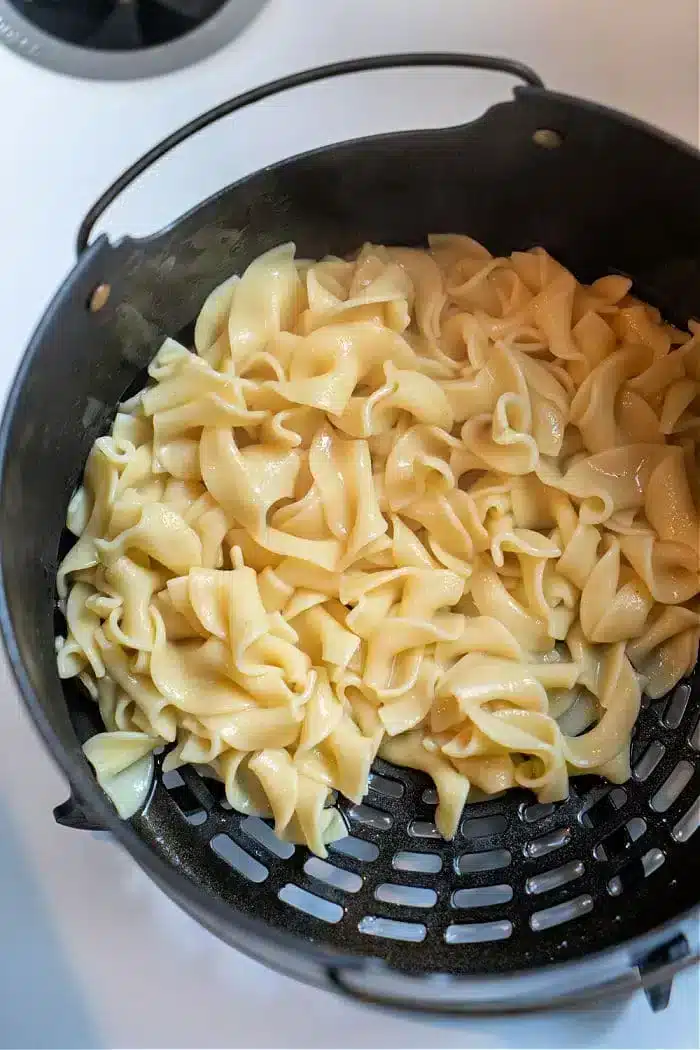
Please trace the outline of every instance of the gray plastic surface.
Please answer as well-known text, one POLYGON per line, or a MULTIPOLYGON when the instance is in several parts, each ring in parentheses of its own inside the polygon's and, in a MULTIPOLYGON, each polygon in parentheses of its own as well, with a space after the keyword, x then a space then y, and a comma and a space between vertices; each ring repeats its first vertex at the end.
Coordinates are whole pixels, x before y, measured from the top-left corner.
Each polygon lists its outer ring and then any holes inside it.
POLYGON ((215 52, 235 38, 250 23, 266 4, 267 0, 232 0, 222 9, 193 31, 167 44, 133 51, 116 51, 94 50, 73 45, 52 37, 24 18, 8 0, 0 0, 0 41, 24 58, 53 71, 86 79, 116 80, 139 79, 165 74, 195 63, 215 52))

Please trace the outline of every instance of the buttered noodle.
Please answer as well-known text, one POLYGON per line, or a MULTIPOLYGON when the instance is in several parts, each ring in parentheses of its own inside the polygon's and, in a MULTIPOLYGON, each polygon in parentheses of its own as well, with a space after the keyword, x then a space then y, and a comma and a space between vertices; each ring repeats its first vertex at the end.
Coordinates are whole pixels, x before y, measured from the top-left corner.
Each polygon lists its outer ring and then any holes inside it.
POLYGON ((496 259, 467 236, 433 236, 427 251, 366 245, 354 260, 297 261, 290 243, 267 253, 209 295, 196 322, 194 353, 168 338, 149 368, 152 384, 119 408, 111 434, 96 441, 68 513, 68 528, 79 538, 57 572, 68 628, 57 644, 60 676, 79 675, 98 703, 105 728, 84 749, 123 817, 131 815, 147 795, 152 750, 166 743, 165 771, 193 762, 224 783, 227 801, 240 812, 274 817, 276 833, 325 855, 325 844, 346 833, 333 793, 361 801, 375 756, 428 773, 437 785, 437 828, 451 839, 472 788, 491 794, 520 784, 547 802, 567 796, 569 775, 597 772, 618 783, 629 778, 629 743, 643 691, 659 698, 695 665, 699 634, 697 439, 700 427, 700 343, 630 295, 630 280, 609 275, 585 287, 541 248, 496 259))

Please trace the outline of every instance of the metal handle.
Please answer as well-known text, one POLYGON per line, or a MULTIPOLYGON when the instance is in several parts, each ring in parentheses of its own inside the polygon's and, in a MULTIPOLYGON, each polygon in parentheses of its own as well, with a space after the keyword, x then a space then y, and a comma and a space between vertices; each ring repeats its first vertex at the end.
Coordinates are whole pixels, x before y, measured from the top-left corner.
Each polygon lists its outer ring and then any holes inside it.
POLYGON ((577 992, 557 997, 545 1002, 514 1004, 506 1001, 487 1004, 465 1000, 459 1001, 422 1000, 417 997, 409 999, 398 996, 379 994, 369 989, 356 987, 346 981, 343 970, 334 968, 328 970, 327 975, 332 988, 345 997, 364 1004, 419 1014, 457 1018, 503 1015, 516 1016, 554 1010, 563 1010, 577 1008, 640 990, 645 991, 653 1009, 663 1009, 668 1002, 668 994, 664 995, 661 1006, 654 1006, 653 992, 659 988, 670 989, 671 981, 678 973, 700 963, 700 954, 690 954, 657 968, 651 973, 642 973, 638 967, 609 981, 577 992))
POLYGON ((250 90, 216 106, 176 130, 147 152, 116 179, 91 207, 81 224, 77 235, 76 246, 78 257, 86 250, 96 222, 121 193, 153 164, 190 137, 226 116, 249 105, 285 91, 311 83, 352 73, 400 67, 458 67, 494 71, 515 77, 533 88, 544 89, 544 83, 534 71, 520 62, 496 56, 440 52, 372 56, 333 63, 298 72, 250 90))

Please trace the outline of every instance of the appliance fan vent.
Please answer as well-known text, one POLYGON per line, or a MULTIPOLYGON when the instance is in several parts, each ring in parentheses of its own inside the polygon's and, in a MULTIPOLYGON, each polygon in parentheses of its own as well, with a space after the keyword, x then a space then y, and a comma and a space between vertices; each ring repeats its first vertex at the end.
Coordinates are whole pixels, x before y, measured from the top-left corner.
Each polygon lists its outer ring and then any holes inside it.
POLYGON ((25 57, 56 71, 98 79, 131 79, 168 72, 188 65, 214 52, 237 35, 264 5, 265 0, 0 0, 0 39, 25 57))

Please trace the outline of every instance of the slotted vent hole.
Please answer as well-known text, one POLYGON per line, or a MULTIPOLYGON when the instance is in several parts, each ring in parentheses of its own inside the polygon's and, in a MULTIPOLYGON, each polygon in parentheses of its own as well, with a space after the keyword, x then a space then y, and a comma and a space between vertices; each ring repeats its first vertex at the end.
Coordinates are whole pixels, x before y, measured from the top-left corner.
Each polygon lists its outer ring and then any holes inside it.
POLYGON ((186 815, 186 818, 189 824, 196 826, 202 825, 206 822, 208 815, 205 809, 199 809, 186 815))
POLYGON ((556 926, 578 919, 590 912, 593 908, 593 898, 586 893, 573 899, 546 909, 534 912, 530 916, 529 922, 531 929, 535 932, 541 932, 556 926))
POLYGON ((311 857, 304 863, 304 870, 308 875, 321 881, 335 888, 346 892, 355 893, 362 887, 363 880, 360 875, 326 862, 316 857, 311 857))
POLYGON ((585 867, 582 861, 577 860, 553 869, 533 875, 526 880, 525 888, 527 893, 533 895, 539 895, 553 890, 569 883, 581 877, 585 871, 585 867))
POLYGON ((374 894, 376 899, 384 903, 400 906, 418 908, 433 908, 437 901, 437 893, 432 889, 415 886, 392 883, 383 883, 377 887, 374 894))
POLYGON ((627 794, 623 788, 614 788, 607 790, 592 802, 592 804, 581 811, 580 820, 585 827, 596 828, 601 826, 613 817, 616 813, 626 802, 627 794))
POLYGON ((433 822, 425 821, 421 821, 413 820, 409 825, 409 833, 412 837, 419 838, 435 839, 440 840, 442 838, 437 828, 433 822))
POLYGON ((426 926, 421 923, 414 923, 374 916, 365 916, 359 921, 358 928, 360 932, 369 936, 416 943, 422 942, 425 938, 427 933, 426 926))
POLYGON ((522 804, 519 811, 522 820, 528 823, 534 823, 552 815, 555 811, 555 806, 551 803, 537 803, 522 804))
POLYGON ((393 857, 392 864, 395 870, 422 873, 437 873, 441 871, 442 867, 442 859, 438 854, 432 853, 424 853, 408 851, 400 851, 393 857))
POLYGON ((268 868, 256 859, 248 854, 243 848, 226 834, 220 833, 210 840, 211 849, 238 873, 254 883, 263 883, 269 874, 268 868))
POLYGON ((208 816, 207 812, 195 795, 178 770, 171 770, 161 774, 161 779, 164 786, 182 814, 191 825, 198 826, 206 822, 208 816))
POLYGON ((642 862, 645 877, 647 877, 659 869, 665 861, 665 855, 662 850, 655 848, 646 852, 642 858, 642 862))
POLYGON ((485 817, 466 819, 462 825, 462 834, 468 839, 472 840, 481 838, 501 836, 505 831, 507 827, 507 819, 501 814, 493 814, 485 817))
POLYGON ((607 883, 607 891, 612 896, 618 896, 624 892, 634 890, 648 877, 659 869, 665 863, 665 855, 660 848, 652 848, 641 857, 632 859, 625 864, 618 874, 607 883))
POLYGON ((371 863, 378 858, 380 851, 378 846, 374 843, 358 837, 352 836, 348 836, 329 845, 330 850, 367 863, 371 863))
POLYGON ((594 847, 593 854, 596 860, 603 861, 616 859, 623 855, 626 851, 646 833, 647 823, 643 817, 633 817, 621 827, 613 831, 606 836, 594 847))
POLYGON ((467 874, 502 869, 510 865, 512 858, 510 851, 503 849, 495 849, 493 850, 462 854, 457 860, 457 869, 460 874, 467 874))
POLYGON ((652 774, 665 754, 665 746, 659 741, 655 740, 650 743, 648 747, 636 762, 633 769, 633 774, 636 779, 643 782, 652 774))
POLYGON ((697 751, 700 751, 700 719, 699 717, 697 723, 689 741, 692 748, 697 751))
POLYGON ((274 855, 282 859, 288 859, 295 853, 295 846, 291 843, 285 842, 278 838, 271 827, 258 817, 245 817, 241 823, 241 830, 247 835, 252 838, 274 855))
POLYGON ((513 897, 513 891, 512 886, 505 884, 459 889, 452 894, 451 904, 453 908, 463 909, 487 907, 508 903, 513 897))
POLYGON ((659 789, 653 796, 650 803, 652 809, 660 813, 666 812, 678 798, 693 776, 694 768, 692 764, 686 760, 681 760, 676 765, 659 789))
POLYGON ((449 925, 445 931, 444 938, 448 944, 460 944, 481 943, 489 941, 505 940, 511 936, 513 929, 512 923, 508 920, 500 920, 487 923, 457 924, 449 925))
POLYGON ((662 718, 662 724, 667 727, 673 729, 678 729, 685 714, 691 693, 691 687, 686 681, 677 686, 669 699, 664 711, 662 718))
POLYGON ((338 904, 316 895, 292 883, 288 883, 279 890, 278 896, 280 900, 292 907, 322 921, 333 924, 339 922, 344 913, 342 907, 338 904))
POLYGON ((376 830, 385 831, 391 828, 393 821, 392 815, 363 803, 350 806, 347 811, 348 818, 354 822, 368 826, 376 830))
POLYGON ((169 791, 173 789, 184 785, 184 781, 179 771, 177 770, 170 770, 162 773, 161 778, 164 787, 169 791))
POLYGON ((695 799, 692 805, 676 824, 672 831, 672 835, 675 841, 679 843, 686 843, 698 829, 700 826, 700 797, 695 799))
MULTIPOLYGON (((225 791, 224 784, 216 778, 208 767, 194 764, 181 767, 181 772, 186 788, 190 789, 194 798, 199 800, 203 798, 207 801, 199 802, 209 808, 220 806, 225 799, 225 791)), ((186 790, 177 788, 172 792, 176 797, 178 792, 186 790)))
POLYGON ((564 847, 571 841, 571 827, 565 827, 556 830, 532 840, 523 847, 524 855, 532 859, 537 859, 564 847))
POLYGON ((404 794, 404 785, 400 782, 381 775, 372 773, 369 779, 369 785, 371 789, 378 794, 387 798, 394 799, 400 799, 404 794))

